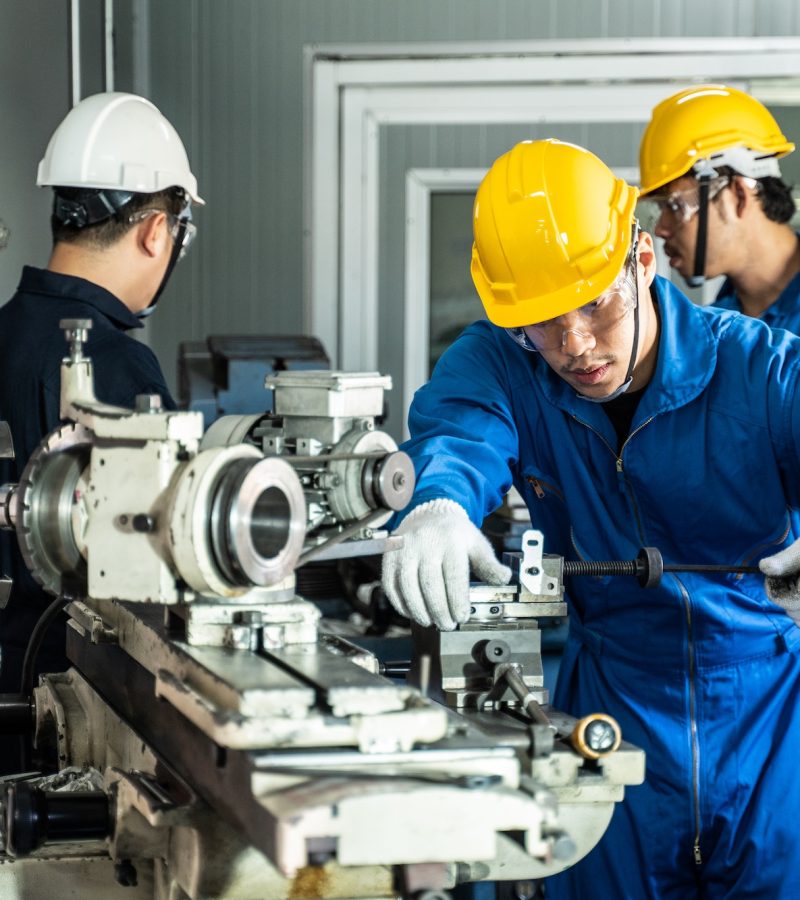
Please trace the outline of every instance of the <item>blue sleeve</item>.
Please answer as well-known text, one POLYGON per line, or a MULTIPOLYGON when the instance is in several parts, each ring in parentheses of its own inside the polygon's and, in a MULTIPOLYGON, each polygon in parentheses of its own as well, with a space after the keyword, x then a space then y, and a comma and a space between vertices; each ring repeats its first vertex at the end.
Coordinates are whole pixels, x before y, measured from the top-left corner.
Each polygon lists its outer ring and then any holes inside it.
POLYGON ((473 523, 480 525, 485 516, 499 506, 512 481, 512 469, 518 458, 518 435, 512 412, 505 360, 496 343, 485 330, 472 326, 446 352, 437 365, 430 381, 416 393, 409 412, 409 430, 412 437, 402 446, 414 461, 417 483, 411 503, 395 521, 395 526, 415 507, 432 499, 445 498, 455 501, 464 507, 473 523))
POLYGON ((800 338, 782 329, 770 329, 765 326, 761 334, 768 337, 763 343, 764 353, 751 357, 751 364, 745 378, 759 378, 758 369, 766 370, 766 405, 767 422, 788 504, 795 508, 800 508, 800 338))

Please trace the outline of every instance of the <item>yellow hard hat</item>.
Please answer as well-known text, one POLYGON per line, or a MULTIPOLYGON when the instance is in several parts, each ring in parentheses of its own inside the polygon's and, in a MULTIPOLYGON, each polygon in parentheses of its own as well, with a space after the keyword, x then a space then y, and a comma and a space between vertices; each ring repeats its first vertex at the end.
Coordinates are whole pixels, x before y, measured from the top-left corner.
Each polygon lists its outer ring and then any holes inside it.
POLYGON ((471 275, 490 321, 504 328, 520 327, 560 316, 596 298, 612 284, 621 271, 631 245, 637 189, 618 179, 600 159, 581 147, 555 140, 522 142, 495 161, 479 186, 474 205, 471 275))
POLYGON ((776 160, 794 151, 794 144, 787 140, 771 113, 755 98, 737 89, 717 84, 702 84, 680 91, 664 100, 654 108, 640 145, 641 193, 645 195, 686 174, 701 160, 707 160, 716 166, 729 165, 741 174, 756 178, 768 175, 780 175, 776 160))

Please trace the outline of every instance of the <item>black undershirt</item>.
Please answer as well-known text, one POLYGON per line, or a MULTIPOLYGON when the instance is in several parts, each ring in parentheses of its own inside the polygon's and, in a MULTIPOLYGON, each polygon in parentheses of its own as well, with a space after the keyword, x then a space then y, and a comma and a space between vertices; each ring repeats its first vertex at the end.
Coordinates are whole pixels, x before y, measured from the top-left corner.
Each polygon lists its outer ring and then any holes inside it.
POLYGON ((640 400, 644 392, 644 388, 637 391, 627 391, 610 401, 600 404, 610 420, 615 430, 617 437, 617 451, 619 451, 629 435, 631 424, 640 400))

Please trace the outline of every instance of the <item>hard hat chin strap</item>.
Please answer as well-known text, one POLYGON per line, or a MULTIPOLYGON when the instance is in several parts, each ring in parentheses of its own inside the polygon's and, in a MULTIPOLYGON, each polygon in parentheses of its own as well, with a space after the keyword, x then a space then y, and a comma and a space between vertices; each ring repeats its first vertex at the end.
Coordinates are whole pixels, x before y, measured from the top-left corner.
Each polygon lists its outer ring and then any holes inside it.
POLYGON ((694 273, 686 279, 689 286, 693 288, 701 287, 705 281, 705 268, 708 227, 708 215, 710 182, 717 174, 713 168, 705 170, 697 176, 698 182, 698 226, 695 250, 694 273))
POLYGON ((606 403, 619 397, 629 389, 633 379, 633 372, 636 362, 638 352, 639 320, 638 285, 637 283, 636 293, 637 291, 636 304, 634 308, 634 333, 631 354, 627 371, 624 381, 618 388, 608 395, 601 397, 592 397, 576 392, 577 398, 593 403, 606 403))

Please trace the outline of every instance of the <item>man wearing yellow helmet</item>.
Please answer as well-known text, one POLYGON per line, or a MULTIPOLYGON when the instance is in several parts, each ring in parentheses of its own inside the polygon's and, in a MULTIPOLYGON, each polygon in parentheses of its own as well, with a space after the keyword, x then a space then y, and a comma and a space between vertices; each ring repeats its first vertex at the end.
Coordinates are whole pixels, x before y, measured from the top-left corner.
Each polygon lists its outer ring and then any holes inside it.
POLYGON ((782 181, 778 160, 794 150, 769 111, 756 98, 725 85, 705 84, 677 92, 656 106, 641 141, 640 164, 643 198, 655 201, 659 211, 654 233, 662 238, 671 264, 691 286, 700 286, 707 277, 726 275, 727 279, 714 303, 763 319, 767 324, 800 333, 800 241, 788 223, 796 211, 790 188, 782 181))
POLYGON ((414 460, 418 483, 411 503, 395 522, 404 544, 384 557, 383 586, 395 607, 421 625, 452 629, 469 617, 468 573, 499 584, 511 575, 496 559, 478 527, 513 484, 525 499, 533 524, 545 534, 546 550, 574 560, 632 559, 643 545, 658 546, 667 562, 731 566, 760 561, 771 577, 672 573, 650 590, 622 577, 574 578, 567 584, 571 623, 553 704, 577 716, 603 709, 620 720, 624 737, 647 751, 647 782, 626 792, 601 843, 583 860, 547 882, 547 898, 800 897, 800 854, 793 824, 800 811, 800 780, 795 777, 800 730, 800 607, 794 585, 797 529, 786 509, 800 504, 800 339, 750 318, 697 306, 656 273, 652 238, 638 230, 634 214, 637 193, 587 150, 554 140, 521 143, 494 163, 475 196, 472 275, 489 320, 470 325, 438 362, 430 382, 417 393, 408 416, 411 438, 404 447, 414 460))

